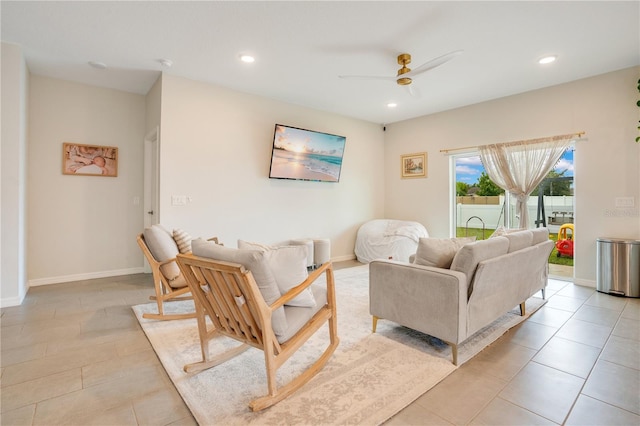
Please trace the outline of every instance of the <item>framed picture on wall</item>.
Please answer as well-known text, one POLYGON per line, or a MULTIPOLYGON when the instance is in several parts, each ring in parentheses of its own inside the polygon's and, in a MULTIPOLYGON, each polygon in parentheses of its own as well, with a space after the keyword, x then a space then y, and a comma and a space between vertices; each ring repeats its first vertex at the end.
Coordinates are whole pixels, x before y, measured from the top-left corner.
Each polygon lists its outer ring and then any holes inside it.
POLYGON ((427 177, 427 152, 422 152, 420 153, 415 153, 411 154, 401 155, 401 178, 422 178, 427 177))
POLYGON ((100 176, 113 177, 117 177, 118 169, 118 148, 110 146, 89 145, 70 143, 63 143, 63 174, 70 175, 100 176))

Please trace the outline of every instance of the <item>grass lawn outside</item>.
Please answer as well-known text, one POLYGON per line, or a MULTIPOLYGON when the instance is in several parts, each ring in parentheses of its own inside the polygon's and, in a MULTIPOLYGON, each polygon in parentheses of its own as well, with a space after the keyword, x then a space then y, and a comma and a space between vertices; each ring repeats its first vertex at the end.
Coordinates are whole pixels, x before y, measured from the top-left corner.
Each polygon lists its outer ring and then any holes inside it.
MULTIPOLYGON (((479 240, 489 238, 494 231, 493 229, 485 229, 483 234, 483 228, 470 228, 458 227, 456 233, 457 237, 474 236, 479 240)), ((558 257, 555 245, 549 257, 549 263, 553 264, 570 266, 574 266, 574 259, 564 256, 558 257)), ((550 233, 550 237, 555 243, 557 240, 558 234, 550 233)))

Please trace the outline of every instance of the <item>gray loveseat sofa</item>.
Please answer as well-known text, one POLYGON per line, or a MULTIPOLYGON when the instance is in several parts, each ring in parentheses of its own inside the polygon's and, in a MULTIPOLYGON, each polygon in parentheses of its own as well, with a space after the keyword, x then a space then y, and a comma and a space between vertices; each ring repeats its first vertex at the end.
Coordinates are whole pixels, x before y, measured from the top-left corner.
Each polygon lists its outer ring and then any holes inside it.
MULTIPOLYGON (((466 244, 451 253, 453 259, 437 260, 445 267, 438 267, 388 260, 375 260, 370 263, 370 312, 373 317, 373 332, 379 319, 386 319, 441 339, 452 347, 453 363, 457 365, 457 346, 475 333, 518 305, 525 316, 524 302, 541 289, 543 297, 548 275, 548 259, 553 247, 547 228, 538 228, 533 230, 523 230, 466 244)), ((422 247, 419 243, 417 256, 419 261, 422 247)), ((421 244, 430 242, 421 240, 421 244)))

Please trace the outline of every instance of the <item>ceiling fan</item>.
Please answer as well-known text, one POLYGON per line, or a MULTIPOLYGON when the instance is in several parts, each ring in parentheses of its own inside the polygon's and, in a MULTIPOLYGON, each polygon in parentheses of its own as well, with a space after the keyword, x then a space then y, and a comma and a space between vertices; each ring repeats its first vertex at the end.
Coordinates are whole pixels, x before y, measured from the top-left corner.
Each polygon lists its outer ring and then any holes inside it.
POLYGON ((463 50, 457 50, 443 55, 433 59, 412 70, 406 66, 411 63, 411 55, 407 53, 398 54, 397 60, 398 64, 402 66, 397 72, 397 76, 377 76, 355 75, 341 75, 338 77, 345 79, 367 79, 390 80, 395 80, 398 85, 407 86, 411 84, 413 78, 423 73, 439 66, 445 63, 463 53, 463 50))

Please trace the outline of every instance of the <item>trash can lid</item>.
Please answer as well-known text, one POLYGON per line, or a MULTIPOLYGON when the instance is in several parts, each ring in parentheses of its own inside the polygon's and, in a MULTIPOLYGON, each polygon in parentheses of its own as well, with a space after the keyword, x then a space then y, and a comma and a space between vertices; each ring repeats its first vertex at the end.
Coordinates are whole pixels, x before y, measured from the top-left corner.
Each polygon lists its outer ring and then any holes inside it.
POLYGON ((601 237, 596 239, 598 240, 596 241, 601 242, 619 243, 634 244, 640 244, 640 240, 636 239, 617 238, 613 238, 601 237))

